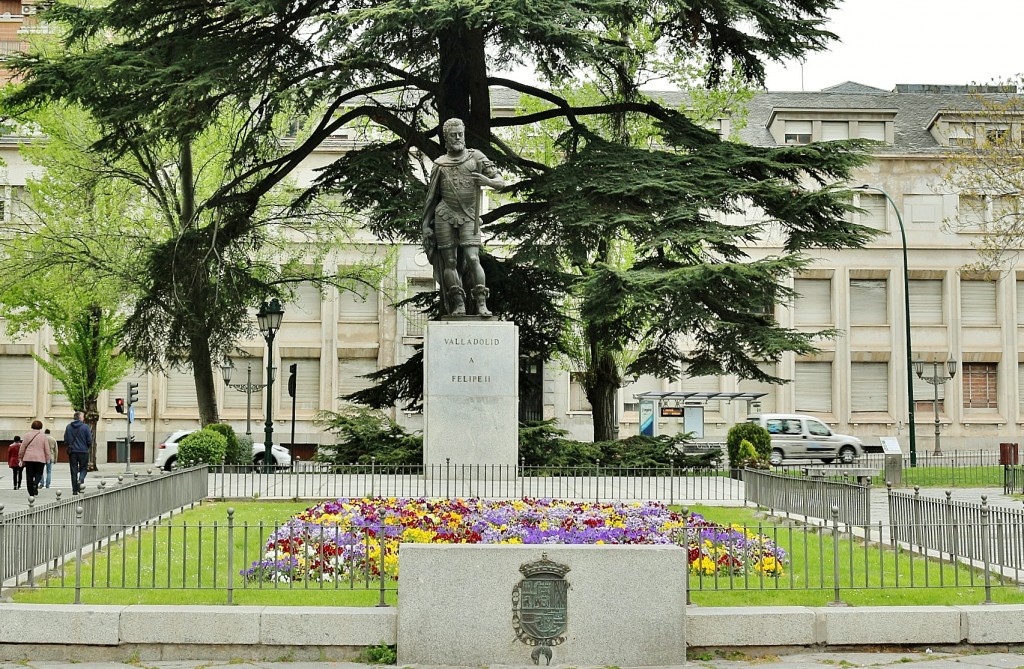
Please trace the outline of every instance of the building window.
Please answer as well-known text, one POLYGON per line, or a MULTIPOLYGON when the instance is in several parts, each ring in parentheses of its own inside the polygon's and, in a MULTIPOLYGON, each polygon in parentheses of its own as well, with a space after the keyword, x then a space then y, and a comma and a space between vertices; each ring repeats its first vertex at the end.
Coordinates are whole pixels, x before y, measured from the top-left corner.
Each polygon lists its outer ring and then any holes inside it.
POLYGON ((975 195, 959 195, 959 222, 961 226, 980 229, 984 227, 987 217, 987 205, 984 197, 975 195))
POLYGON ((942 279, 934 280, 909 280, 909 301, 911 312, 911 326, 934 325, 943 325, 943 283, 942 279))
POLYGON ((986 125, 985 130, 985 137, 986 143, 996 146, 1005 146, 1010 138, 1009 126, 1003 124, 996 124, 992 125, 986 125))
MULTIPOLYGON (((777 404, 777 391, 778 385, 771 383, 749 379, 741 379, 738 384, 738 391, 748 393, 765 393, 764 396, 755 401, 760 402, 762 413, 768 413, 775 412, 777 404)), ((759 363, 758 368, 767 375, 772 376, 777 376, 775 363, 759 363)))
POLYGON ((997 394, 997 363, 963 363, 961 372, 963 393, 963 408, 968 409, 998 409, 997 394))
POLYGON ((318 287, 313 282, 304 282, 295 287, 294 303, 289 306, 289 318, 301 321, 318 321, 321 317, 322 296, 318 287))
MULTIPOLYGON (((402 308, 405 319, 405 336, 410 337, 423 337, 425 324, 427 320, 427 316, 425 312, 420 310, 414 305, 406 305, 402 308)), ((408 280, 408 293, 410 297, 414 294, 419 293, 432 292, 436 290, 435 283, 433 278, 427 278, 415 277, 408 280)))
POLYGON ((829 141, 845 140, 849 139, 849 122, 822 122, 822 141, 829 141))
POLYGON ((379 318, 378 314, 379 304, 379 292, 374 288, 360 284, 354 288, 340 291, 338 308, 340 321, 377 322, 379 318))
POLYGON ((875 280, 859 279, 850 279, 850 321, 852 325, 885 325, 888 321, 887 317, 888 311, 887 300, 888 288, 886 279, 875 280))
POLYGON ((291 365, 296 364, 296 381, 295 406, 297 410, 315 411, 320 409, 320 358, 281 358, 281 369, 276 375, 275 384, 278 394, 280 406, 290 410, 292 403, 292 398, 289 394, 288 389, 291 365))
POLYGON ((862 121, 858 123, 858 133, 860 138, 884 142, 886 139, 885 122, 872 122, 862 121))
POLYGON ((794 279, 794 289, 797 294, 794 303, 794 322, 799 325, 831 325, 833 321, 832 312, 831 279, 794 279))
POLYGON ((785 121, 785 127, 784 140, 786 145, 793 145, 808 144, 811 142, 812 128, 812 121, 785 121))
MULTIPOLYGON (((688 364, 679 378, 679 390, 686 392, 716 392, 720 391, 720 378, 717 376, 692 376, 688 375, 689 367, 688 364)), ((705 402, 705 414, 712 413, 717 414, 721 412, 721 403, 718 399, 705 402)))
POLYGON ((858 203, 858 207, 864 210, 860 215, 860 224, 869 227, 880 230, 887 230, 887 201, 883 195, 863 193, 859 195, 858 203))
POLYGON ((197 407, 197 398, 194 373, 188 368, 171 368, 166 377, 165 406, 170 409, 190 409, 195 411, 197 407))
POLYGON ((582 382, 584 376, 584 372, 571 372, 569 376, 569 405, 568 410, 571 412, 592 412, 592 407, 585 394, 582 382))
POLYGON ((851 413, 887 413, 889 408, 888 387, 888 362, 852 362, 851 367, 851 413))
POLYGON ((795 362, 794 381, 793 385, 795 396, 795 408, 798 412, 821 413, 832 413, 832 363, 828 361, 795 362))
MULTIPOLYGON (((937 407, 940 414, 945 412, 944 402, 945 390, 945 384, 940 384, 937 386, 933 386, 923 379, 919 378, 915 374, 913 378, 913 386, 915 413, 925 413, 934 415, 933 411, 935 404, 935 398, 937 393, 937 407)), ((926 363, 926 376, 931 373, 931 367, 930 363, 926 363)))
POLYGON ((948 142, 949 146, 970 148, 975 146, 974 129, 973 124, 952 124, 948 126, 948 142))
POLYGON ((1015 284, 1016 292, 1016 310, 1017 326, 1024 326, 1024 274, 1022 274, 1017 276, 1015 284))
POLYGON ((343 397, 350 394, 373 386, 374 382, 364 376, 377 371, 377 358, 339 358, 338 384, 339 396, 343 397))
POLYGON ((960 284, 961 290, 961 324, 972 326, 997 325, 996 292, 996 285, 994 281, 974 280, 961 280, 960 284))
MULTIPOLYGON (((231 377, 231 383, 237 385, 245 385, 251 383, 255 385, 263 385, 265 366, 262 358, 252 357, 237 357, 231 356, 231 361, 234 367, 231 377)), ((262 389, 255 391, 250 399, 246 393, 232 388, 225 388, 223 405, 224 409, 244 409, 248 406, 258 411, 263 405, 263 393, 262 389)))

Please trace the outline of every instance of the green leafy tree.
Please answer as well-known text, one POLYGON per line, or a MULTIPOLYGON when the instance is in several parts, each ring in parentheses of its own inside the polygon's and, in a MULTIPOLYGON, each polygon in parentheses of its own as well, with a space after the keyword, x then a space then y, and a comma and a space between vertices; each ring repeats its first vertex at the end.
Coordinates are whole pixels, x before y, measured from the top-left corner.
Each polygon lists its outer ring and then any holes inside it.
POLYGON ((742 462, 745 458, 741 451, 743 441, 751 444, 755 452, 756 457, 766 461, 771 453, 771 435, 765 428, 753 423, 746 422, 733 425, 727 433, 726 446, 730 467, 737 468, 742 466, 742 462))
POLYGON ((300 209, 289 209, 290 185, 284 182, 255 198, 243 220, 225 221, 235 204, 210 204, 210 194, 235 177, 239 168, 230 164, 231 148, 245 121, 230 109, 218 114, 209 126, 177 140, 144 134, 116 149, 102 144, 102 127, 91 111, 78 105, 42 100, 38 107, 20 109, 18 117, 33 136, 21 149, 28 161, 46 170, 27 184, 26 208, 4 241, 9 247, 22 246, 18 234, 30 230, 36 241, 31 254, 10 255, 25 274, 46 273, 58 268, 69 276, 87 276, 121 298, 126 310, 120 326, 120 344, 132 358, 152 369, 187 368, 194 374, 201 423, 216 422, 218 415, 213 370, 239 337, 255 335, 249 308, 272 295, 291 296, 291 287, 303 281, 352 288, 364 282, 376 286, 388 265, 387 258, 353 262, 334 272, 325 258, 352 229, 350 219, 320 201, 309 201, 300 209))
MULTIPOLYGON (((116 0, 86 9, 54 1, 43 18, 65 27, 63 50, 13 60, 25 83, 7 100, 9 109, 31 108, 41 101, 72 100, 87 110, 101 129, 94 148, 120 158, 152 145, 180 155, 179 174, 193 174, 186 151, 226 116, 238 119, 222 179, 201 204, 180 196, 185 231, 147 257, 147 305, 183 296, 203 307, 206 288, 243 296, 248 287, 266 288, 233 251, 259 242, 250 225, 263 197, 280 184, 332 133, 343 127, 381 129, 367 144, 323 168, 313 186, 293 201, 298 208, 325 194, 339 194, 372 232, 387 240, 418 242, 425 161, 443 154, 437 125, 452 116, 464 119, 468 146, 483 149, 516 184, 507 201, 483 218, 492 237, 513 246, 513 256, 486 265, 497 316, 516 320, 523 335, 522 354, 543 359, 559 348, 570 326, 584 331, 590 355, 596 439, 612 436, 611 396, 624 374, 677 375, 682 362, 695 374, 731 373, 764 379, 756 362, 813 350, 814 335, 780 328, 770 312, 791 296, 779 282, 805 266, 814 250, 858 246, 870 233, 843 222, 850 193, 834 186, 863 160, 855 144, 767 148, 734 145, 639 92, 649 68, 633 52, 663 53, 667 62, 700 62, 711 91, 731 72, 754 85, 763 82, 765 60, 791 58, 822 48, 834 37, 822 27, 835 2, 815 0, 621 0, 602 2, 496 0, 485 4, 423 0, 310 0, 203 4, 149 0, 116 0), (497 75, 493 62, 520 64, 529 58, 542 79, 558 86, 580 73, 610 83, 595 104, 577 105, 554 92, 497 75), (555 167, 518 153, 499 137, 504 128, 529 126, 557 116, 567 124, 555 167), (511 117, 492 113, 491 92, 496 85, 551 103, 552 109, 511 117), (784 254, 754 261, 746 255, 770 226, 785 235, 784 254), (765 212, 764 224, 722 225, 721 217, 751 205, 765 212), (286 114, 305 121, 288 145, 278 143, 275 122, 286 114), (633 260, 625 267, 609 262, 619 245, 627 244, 633 260), (196 275, 196 282, 170 282, 176 268, 196 275), (643 143, 634 142, 633 127, 650 128, 643 143), (635 350, 624 371, 616 354, 635 350), (684 335, 694 344, 689 354, 679 347, 684 335), (520 282, 527 266, 536 282, 520 282)), ((363 400, 420 401, 423 382, 413 364, 381 374, 391 388, 363 400)), ((160 325, 160 311, 135 308, 127 330, 129 349, 160 325)))

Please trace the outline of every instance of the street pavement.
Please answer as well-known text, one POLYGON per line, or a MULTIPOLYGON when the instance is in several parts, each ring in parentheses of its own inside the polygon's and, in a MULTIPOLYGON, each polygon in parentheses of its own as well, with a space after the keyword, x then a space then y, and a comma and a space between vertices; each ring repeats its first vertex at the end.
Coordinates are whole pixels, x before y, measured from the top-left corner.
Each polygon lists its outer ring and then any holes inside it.
MULTIPOLYGON (((1024 645, 1006 652, 982 652, 974 651, 950 652, 923 650, 860 652, 802 652, 782 656, 766 655, 748 655, 737 652, 692 652, 687 663, 674 666, 713 669, 739 669, 747 667, 770 667, 774 669, 828 669, 860 667, 879 668, 912 663, 915 669, 1024 669, 1024 645)), ((0 669, 17 669, 27 667, 38 669, 185 669, 215 669, 219 667, 234 669, 370 669, 371 665, 347 662, 271 661, 248 661, 236 659, 208 660, 149 661, 132 659, 130 663, 95 661, 68 662, 52 661, 34 661, 30 658, 17 662, 0 663, 0 669)), ((420 669, 427 669, 421 665, 413 665, 420 669)), ((493 664, 489 669, 500 669, 493 664)), ((449 669, 439 667, 429 669, 449 669)))

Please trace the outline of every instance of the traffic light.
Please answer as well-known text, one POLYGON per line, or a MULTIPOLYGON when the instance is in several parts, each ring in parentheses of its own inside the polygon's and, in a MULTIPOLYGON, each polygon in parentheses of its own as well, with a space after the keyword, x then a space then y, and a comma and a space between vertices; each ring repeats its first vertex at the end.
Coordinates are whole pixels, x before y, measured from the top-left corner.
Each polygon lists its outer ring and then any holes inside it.
POLYGON ((138 402, 138 388, 139 384, 136 382, 128 382, 128 392, 127 405, 130 406, 138 402))
POLYGON ((125 414, 125 402, 123 398, 115 398, 115 409, 117 413, 121 414, 125 414))
POLYGON ((290 374, 288 385, 288 393, 290 397, 294 398, 296 395, 297 373, 297 363, 294 363, 289 366, 290 374))

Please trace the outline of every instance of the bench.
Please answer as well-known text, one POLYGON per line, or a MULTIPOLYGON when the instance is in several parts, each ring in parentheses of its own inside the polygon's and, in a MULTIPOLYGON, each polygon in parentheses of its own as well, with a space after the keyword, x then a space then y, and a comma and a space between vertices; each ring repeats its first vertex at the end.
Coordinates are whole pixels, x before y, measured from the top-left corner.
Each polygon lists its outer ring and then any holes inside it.
POLYGON ((830 467, 808 466, 802 468, 803 473, 808 477, 819 478, 823 478, 831 476, 854 477, 859 485, 870 485, 872 477, 877 477, 880 473, 879 468, 859 467, 830 467))

